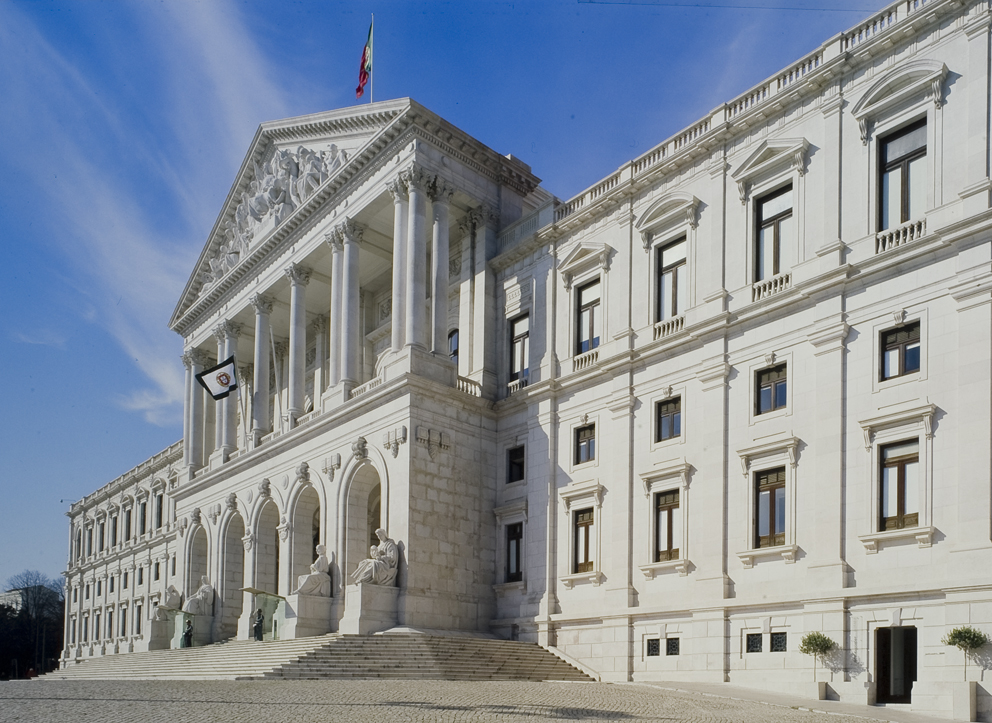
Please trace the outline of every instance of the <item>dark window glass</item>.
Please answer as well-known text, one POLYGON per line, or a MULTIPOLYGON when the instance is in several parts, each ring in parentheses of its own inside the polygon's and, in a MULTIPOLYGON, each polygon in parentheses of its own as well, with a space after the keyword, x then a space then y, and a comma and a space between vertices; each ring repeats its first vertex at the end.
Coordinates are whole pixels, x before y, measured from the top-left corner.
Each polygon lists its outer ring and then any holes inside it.
POLYGON ((602 322, 600 305, 601 297, 600 282, 597 280, 577 289, 577 346, 576 353, 581 354, 599 347, 602 322))
POLYGON ((516 582, 522 580, 522 569, 521 565, 522 557, 522 551, 523 523, 520 522, 507 525, 506 530, 507 571, 506 578, 507 582, 516 582))
POLYGON ((131 520, 132 518, 131 509, 127 509, 124 514, 124 540, 131 540, 131 520))
POLYGON ((783 632, 774 632, 770 634, 770 652, 786 652, 787 648, 787 633, 783 632))
POLYGON ((791 266, 791 255, 793 226, 791 221, 793 203, 792 184, 758 199, 755 209, 756 221, 755 281, 766 280, 784 271, 791 266))
POLYGON ((96 594, 98 597, 102 595, 102 581, 98 580, 96 584, 96 594))
POLYGON ((751 633, 746 635, 746 653, 755 653, 762 652, 762 633, 751 633))
POLYGON ((510 372, 510 381, 520 380, 525 384, 529 374, 529 318, 526 314, 510 322, 510 345, 511 349, 510 372))
POLYGON ((111 518, 110 545, 113 546, 118 543, 118 538, 117 534, 118 530, 118 518, 116 515, 111 518))
POLYGON ((675 398, 657 403, 656 441, 661 441, 681 436, 681 397, 675 397, 675 398))
POLYGON ((674 637, 676 638, 667 638, 666 643, 666 656, 676 656, 680 654, 680 638, 674 637))
POLYGON ((761 414, 786 407, 787 403, 787 364, 781 364, 774 367, 757 372, 756 395, 756 414, 761 414))
POLYGON ((163 519, 163 495, 160 494, 155 497, 155 528, 158 529, 162 527, 163 519))
POLYGON ((171 575, 175 576, 176 572, 176 558, 174 554, 171 559, 171 575))
POLYGON ((103 552, 105 545, 105 523, 100 521, 98 529, 98 551, 103 552))
POLYGON ((757 473, 755 477, 755 492, 756 496, 755 515, 755 547, 759 548, 776 546, 785 544, 785 467, 757 473))
POLYGON ((658 322, 669 319, 684 313, 686 305, 687 291, 687 276, 686 267, 687 241, 683 238, 659 249, 657 255, 658 292, 656 314, 658 322))
POLYGON ((595 424, 580 427, 575 430, 575 464, 581 464, 595 459, 595 424))
POLYGON ((656 494, 656 545, 655 562, 679 559, 679 549, 682 536, 682 528, 681 511, 679 507, 679 490, 656 494))
POLYGON ((123 587, 125 590, 128 589, 128 577, 129 573, 124 571, 123 576, 123 587))
POLYGON ((138 521, 139 531, 139 535, 143 535, 146 533, 147 517, 147 503, 143 502, 139 506, 139 517, 138 521))
POLYGON ((137 576, 136 585, 143 585, 143 567, 137 567, 137 576))
POLYGON ((140 635, 142 631, 141 629, 142 621, 142 605, 137 605, 135 609, 135 634, 140 635))
POLYGON ((884 446, 880 450, 880 475, 881 479, 880 492, 880 531, 919 526, 919 444, 917 439, 884 446))
POLYGON ((109 580, 109 592, 113 594, 115 587, 115 577, 110 575, 109 580))
POLYGON ((575 512, 574 523, 575 545, 574 560, 574 573, 591 572, 594 568, 593 550, 594 538, 594 512, 593 508, 589 508, 575 512))
POLYGON ((507 482, 510 483, 523 480, 525 476, 525 446, 522 445, 517 447, 512 448, 507 451, 507 482))
POLYGON ((880 378, 884 380, 919 371, 920 367, 920 322, 914 322, 882 333, 881 347, 882 351, 880 378))
POLYGON ((160 578, 160 563, 156 562, 154 565, 153 581, 158 581, 160 578))
POLYGON ((459 346, 459 333, 458 329, 454 329, 448 334, 449 357, 457 366, 458 362, 459 346))
POLYGON ((922 216, 926 203, 926 146, 927 138, 926 123, 925 119, 882 138, 879 147, 880 158, 879 165, 879 230, 883 231, 922 216))
POLYGON ((649 639, 645 642, 647 643, 647 648, 646 653, 648 657, 660 656, 660 639, 649 639))

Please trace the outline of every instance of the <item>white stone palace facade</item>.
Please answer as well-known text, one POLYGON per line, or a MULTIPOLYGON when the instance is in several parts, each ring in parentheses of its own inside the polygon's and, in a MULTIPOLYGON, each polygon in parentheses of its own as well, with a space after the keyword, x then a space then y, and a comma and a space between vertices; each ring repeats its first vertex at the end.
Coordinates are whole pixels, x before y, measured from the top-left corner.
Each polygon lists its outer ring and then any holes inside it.
MULTIPOLYGON (((817 676, 839 698, 950 715, 964 655, 940 641, 956 625, 992 631, 992 211, 990 203, 990 8, 985 0, 899 0, 564 203, 550 194, 522 160, 499 154, 408 98, 262 124, 169 324, 184 339, 187 386, 183 440, 72 506, 65 662, 173 644, 157 609, 171 584, 188 600, 206 575, 215 595, 209 624, 198 621, 198 642, 250 636, 253 609, 275 594, 279 636, 400 626, 491 633, 552 645, 611 680, 707 680, 774 689, 813 685, 813 660, 797 650, 805 633, 822 631, 838 644, 817 676), (398 543, 399 563, 392 598, 350 583, 381 526, 398 543), (194 376, 233 354, 238 361, 241 391, 215 403, 194 376), (293 594, 320 544, 326 545, 332 596, 318 603, 293 594)), ((983 665, 970 665, 981 715, 992 715, 983 665)))

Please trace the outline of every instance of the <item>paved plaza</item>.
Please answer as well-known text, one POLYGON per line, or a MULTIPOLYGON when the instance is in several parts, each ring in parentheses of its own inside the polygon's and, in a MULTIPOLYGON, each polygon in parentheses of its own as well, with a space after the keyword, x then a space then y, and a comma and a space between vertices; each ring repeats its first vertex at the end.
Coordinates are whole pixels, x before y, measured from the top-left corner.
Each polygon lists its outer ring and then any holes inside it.
POLYGON ((646 721, 756 723, 865 723, 866 719, 919 723, 932 719, 903 712, 758 694, 721 687, 717 695, 701 686, 693 690, 675 690, 640 684, 412 681, 381 680, 369 681, 312 680, 240 682, 228 681, 23 681, 0 683, 0 723, 66 721, 74 723, 165 722, 299 723, 337 721, 474 721, 646 721))

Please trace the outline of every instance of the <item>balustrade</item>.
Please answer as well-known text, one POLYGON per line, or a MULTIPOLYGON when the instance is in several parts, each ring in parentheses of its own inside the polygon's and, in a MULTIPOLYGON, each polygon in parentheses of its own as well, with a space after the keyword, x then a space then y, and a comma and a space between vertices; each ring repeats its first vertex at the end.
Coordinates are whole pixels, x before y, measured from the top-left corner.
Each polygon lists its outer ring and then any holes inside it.
POLYGON ((791 288, 791 273, 784 273, 772 277, 769 279, 754 283, 752 286, 752 303, 775 295, 791 288))
POLYGON ((371 380, 351 390, 350 394, 350 398, 353 399, 366 393, 374 389, 383 383, 383 377, 376 377, 371 380))
POLYGON ((894 228, 876 233, 875 254, 877 255, 909 243, 925 235, 926 231, 926 218, 907 222, 894 228))
POLYGON ((595 365, 598 361, 599 353, 599 349, 596 349, 577 356, 573 357, 573 372, 577 372, 588 368, 595 365))
POLYGON ((685 317, 680 315, 672 318, 657 322, 654 327, 654 333, 653 338, 656 340, 670 336, 681 331, 685 328, 685 317))
POLYGON ((456 382, 456 388, 462 392, 477 397, 482 397, 482 385, 475 381, 458 375, 456 382))

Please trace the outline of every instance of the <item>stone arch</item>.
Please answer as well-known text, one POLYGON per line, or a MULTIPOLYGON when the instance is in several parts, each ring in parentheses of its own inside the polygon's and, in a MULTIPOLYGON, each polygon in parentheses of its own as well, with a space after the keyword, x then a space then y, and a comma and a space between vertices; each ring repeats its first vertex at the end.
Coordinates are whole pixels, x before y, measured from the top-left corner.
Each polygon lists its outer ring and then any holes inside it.
POLYGON ((275 502, 271 499, 267 499, 259 508, 256 516, 255 527, 253 535, 254 569, 255 574, 254 587, 271 593, 280 594, 279 588, 280 542, 278 528, 280 523, 279 510, 275 502))
POLYGON ((321 500, 314 486, 308 484, 302 487, 294 502, 291 515, 290 554, 291 565, 290 586, 295 589, 298 576, 308 574, 310 565, 316 557, 315 548, 322 538, 321 521, 321 500))
POLYGON ((228 518, 223 526, 220 537, 221 543, 220 574, 217 583, 220 604, 217 639, 221 640, 237 636, 238 620, 242 613, 244 594, 241 589, 245 586, 244 574, 245 566, 245 553, 243 539, 246 530, 243 517, 236 510, 228 518))
POLYGON ((386 527, 388 523, 388 509, 385 486, 379 472, 372 463, 363 463, 355 468, 344 495, 343 514, 339 543, 341 576, 343 584, 347 584, 348 577, 355 569, 360 561, 368 556, 368 550, 376 528, 380 526, 386 527), (380 517, 378 523, 373 526, 370 514, 377 498, 379 502, 380 517))
POLYGON ((209 540, 206 529, 201 525, 196 525, 189 530, 186 554, 185 577, 185 595, 187 599, 199 588, 201 577, 209 575, 209 540))

